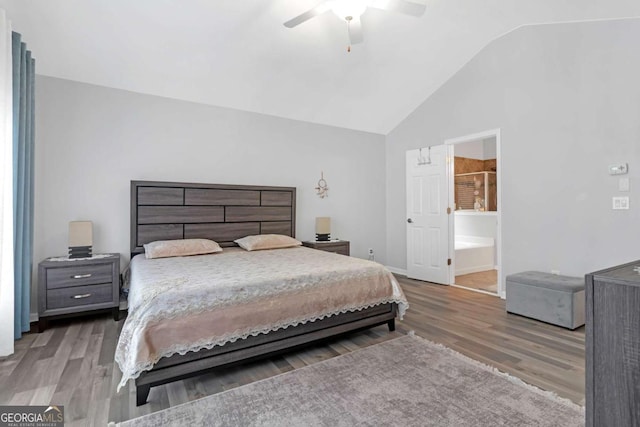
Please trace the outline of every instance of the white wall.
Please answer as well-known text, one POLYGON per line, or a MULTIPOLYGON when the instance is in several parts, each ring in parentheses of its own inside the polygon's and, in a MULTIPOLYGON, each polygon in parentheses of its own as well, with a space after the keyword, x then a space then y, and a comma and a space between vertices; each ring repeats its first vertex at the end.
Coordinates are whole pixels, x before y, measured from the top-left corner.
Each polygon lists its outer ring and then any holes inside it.
POLYGON ((119 252, 128 260, 129 244, 130 180, 146 180, 289 186, 297 187, 297 238, 313 239, 315 216, 330 216, 332 220, 332 236, 350 240, 353 256, 367 258, 367 248, 374 248, 378 261, 385 262, 385 196, 384 137, 379 135, 133 93, 38 75, 36 83, 37 116, 36 120, 35 263, 46 257, 67 253, 68 221, 85 219, 94 221, 94 252, 119 252), (329 187, 329 197, 321 200, 314 192, 322 170, 329 187))
POLYGON ((497 153, 497 142, 495 136, 487 139, 483 140, 483 160, 496 159, 497 153))
POLYGON ((484 160, 484 145, 482 140, 477 141, 454 144, 454 155, 458 157, 463 157, 467 158, 480 160, 484 160))
POLYGON ((640 258, 640 119, 640 44, 640 19, 535 26, 521 28, 491 43, 387 136, 387 264, 402 269, 406 267, 405 208, 405 151, 424 144, 437 145, 448 139, 497 128, 501 128, 501 135, 503 266, 505 275, 525 270, 558 270, 564 274, 579 276, 594 270, 640 258), (629 162, 632 189, 630 193, 632 210, 611 211, 611 196, 618 195, 617 178, 607 175, 607 164, 629 162))
POLYGON ((463 236, 488 237, 494 239, 494 259, 497 265, 498 259, 497 222, 497 215, 490 213, 479 213, 469 212, 465 213, 459 212, 454 212, 454 228, 455 236, 463 236))
POLYGON ((471 212, 467 213, 454 212, 455 229, 455 235, 496 238, 497 226, 496 228, 497 216, 489 213, 475 213, 471 212))
POLYGON ((454 145, 454 156, 463 157, 480 160, 496 159, 496 138, 494 137, 476 141, 460 143, 454 145))

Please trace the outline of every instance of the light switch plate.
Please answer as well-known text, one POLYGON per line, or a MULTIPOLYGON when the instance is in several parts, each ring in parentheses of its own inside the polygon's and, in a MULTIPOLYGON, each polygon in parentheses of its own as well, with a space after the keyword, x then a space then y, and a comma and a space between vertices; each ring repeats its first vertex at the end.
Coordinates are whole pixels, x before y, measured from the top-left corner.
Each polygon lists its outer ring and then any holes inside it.
POLYGON ((625 178, 619 178, 618 186, 618 190, 622 192, 626 192, 630 191, 630 181, 628 177, 623 177, 625 178))
POLYGON ((615 210, 628 210, 629 208, 629 198, 628 196, 625 196, 621 197, 614 197, 612 198, 613 204, 612 208, 615 210))

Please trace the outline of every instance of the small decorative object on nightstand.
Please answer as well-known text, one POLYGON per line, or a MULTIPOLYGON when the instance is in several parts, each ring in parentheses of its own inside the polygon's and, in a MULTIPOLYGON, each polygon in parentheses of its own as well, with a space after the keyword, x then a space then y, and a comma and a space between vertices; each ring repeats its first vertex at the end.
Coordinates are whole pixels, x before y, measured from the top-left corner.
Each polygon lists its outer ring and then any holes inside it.
POLYGON ((339 254, 349 256, 350 254, 350 242, 342 240, 335 240, 331 241, 327 241, 323 242, 319 241, 302 241, 303 246, 315 249, 339 254))
POLYGON ((111 309, 115 320, 119 320, 120 254, 99 254, 92 257, 77 259, 62 257, 48 258, 40 262, 38 271, 39 333, 46 329, 49 320, 58 317, 66 317, 96 310, 111 309))

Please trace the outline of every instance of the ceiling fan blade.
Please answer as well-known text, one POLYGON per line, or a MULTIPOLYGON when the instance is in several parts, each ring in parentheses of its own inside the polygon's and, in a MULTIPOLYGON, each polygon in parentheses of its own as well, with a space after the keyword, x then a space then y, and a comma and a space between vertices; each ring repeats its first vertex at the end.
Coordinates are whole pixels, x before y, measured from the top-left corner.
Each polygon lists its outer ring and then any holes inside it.
POLYGON ((426 5, 424 4, 416 3, 405 0, 372 0, 369 4, 369 6, 380 9, 385 10, 395 11, 401 13, 413 16, 419 16, 423 15, 426 9, 426 5))
POLYGON ((349 37, 351 45, 361 43, 363 42, 363 37, 362 26, 360 18, 352 18, 348 23, 349 37))
POLYGON ((326 12, 330 9, 329 5, 325 2, 314 8, 284 23, 284 26, 288 28, 292 28, 314 17, 322 14, 326 12))

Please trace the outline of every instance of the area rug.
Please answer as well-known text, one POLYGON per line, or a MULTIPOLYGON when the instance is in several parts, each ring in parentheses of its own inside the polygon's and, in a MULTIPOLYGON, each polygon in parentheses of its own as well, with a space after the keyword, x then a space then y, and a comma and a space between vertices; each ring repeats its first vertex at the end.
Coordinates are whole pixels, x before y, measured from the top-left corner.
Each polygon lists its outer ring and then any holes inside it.
POLYGON ((120 427, 183 426, 457 426, 584 426, 584 411, 582 407, 531 386, 447 348, 415 336, 404 336, 276 376, 121 423, 120 427))

